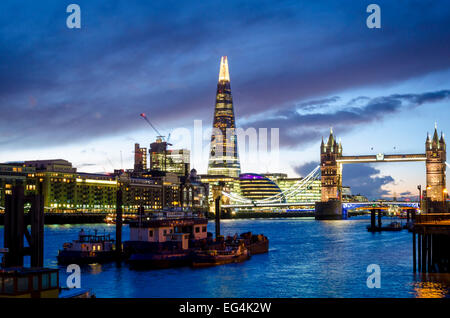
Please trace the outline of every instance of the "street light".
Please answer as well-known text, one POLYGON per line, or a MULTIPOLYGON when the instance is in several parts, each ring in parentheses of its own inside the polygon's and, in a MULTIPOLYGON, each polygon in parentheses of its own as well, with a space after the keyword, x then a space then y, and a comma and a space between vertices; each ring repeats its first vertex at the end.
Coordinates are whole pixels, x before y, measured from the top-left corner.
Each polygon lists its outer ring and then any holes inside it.
POLYGON ((418 199, 419 203, 419 210, 421 206, 422 193, 421 190, 421 185, 418 185, 417 188, 419 191, 419 201, 418 199))

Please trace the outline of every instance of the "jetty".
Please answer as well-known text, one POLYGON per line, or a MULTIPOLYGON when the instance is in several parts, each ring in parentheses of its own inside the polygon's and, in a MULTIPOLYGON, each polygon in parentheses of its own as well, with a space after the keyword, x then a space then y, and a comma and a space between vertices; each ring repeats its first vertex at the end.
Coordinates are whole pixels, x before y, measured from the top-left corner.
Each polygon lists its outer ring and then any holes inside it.
POLYGON ((412 228, 413 254, 413 271, 423 273, 450 273, 450 213, 429 213, 415 216, 414 224, 412 228))

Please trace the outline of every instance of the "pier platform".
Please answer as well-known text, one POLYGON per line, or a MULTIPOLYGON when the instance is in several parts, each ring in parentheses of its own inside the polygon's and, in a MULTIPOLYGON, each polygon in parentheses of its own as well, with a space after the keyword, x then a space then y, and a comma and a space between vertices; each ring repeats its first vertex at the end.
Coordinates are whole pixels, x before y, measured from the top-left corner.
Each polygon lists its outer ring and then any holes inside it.
POLYGON ((428 214, 415 215, 414 224, 412 229, 413 243, 413 271, 416 272, 416 271, 424 273, 450 273, 450 213, 432 213, 428 214))

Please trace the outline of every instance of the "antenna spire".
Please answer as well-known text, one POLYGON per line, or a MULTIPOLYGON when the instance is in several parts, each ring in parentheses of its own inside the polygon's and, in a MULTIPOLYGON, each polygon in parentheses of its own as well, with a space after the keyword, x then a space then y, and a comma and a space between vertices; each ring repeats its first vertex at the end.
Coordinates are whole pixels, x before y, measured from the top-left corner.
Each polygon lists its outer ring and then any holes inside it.
POLYGON ((222 56, 221 59, 219 77, 219 81, 230 81, 230 78, 228 64, 227 56, 222 56))

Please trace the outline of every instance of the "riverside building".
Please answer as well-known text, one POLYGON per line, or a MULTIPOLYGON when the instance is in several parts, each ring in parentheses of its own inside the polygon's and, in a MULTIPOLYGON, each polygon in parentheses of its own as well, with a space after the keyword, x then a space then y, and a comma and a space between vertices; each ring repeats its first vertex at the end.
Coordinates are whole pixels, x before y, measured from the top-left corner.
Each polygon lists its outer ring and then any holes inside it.
POLYGON ((124 213, 136 213, 139 207, 143 207, 147 211, 159 211, 165 209, 172 209, 193 208, 197 211, 208 211, 208 203, 205 199, 208 195, 208 186, 197 179, 191 181, 187 176, 181 177, 174 173, 157 171, 153 173, 136 172, 132 169, 128 171, 117 170, 113 173, 99 174, 78 172, 69 161, 60 159, 44 160, 28 161, 17 163, 6 163, 0 164, 0 213, 4 210, 5 195, 11 194, 13 186, 20 181, 24 186, 25 194, 32 194, 41 192, 43 196, 45 212, 62 213, 110 213, 116 211, 117 190, 122 186, 123 194, 123 205, 124 213))

